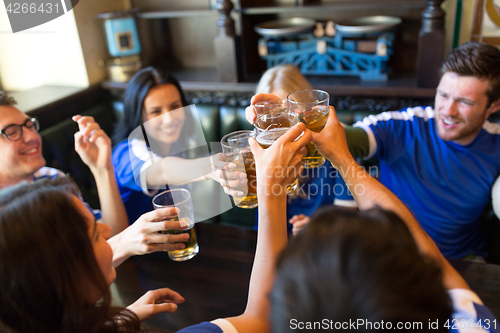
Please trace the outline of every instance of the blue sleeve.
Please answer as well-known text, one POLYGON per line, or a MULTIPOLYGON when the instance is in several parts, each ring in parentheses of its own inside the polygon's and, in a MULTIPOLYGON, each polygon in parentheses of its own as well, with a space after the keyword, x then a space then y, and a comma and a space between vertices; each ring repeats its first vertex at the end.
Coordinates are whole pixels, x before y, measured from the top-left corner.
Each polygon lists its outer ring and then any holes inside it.
POLYGON ((375 115, 371 115, 356 123, 354 126, 363 128, 368 133, 370 149, 368 157, 374 156, 387 163, 397 159, 404 153, 405 147, 410 139, 414 136, 414 122, 421 117, 425 117, 426 111, 422 107, 418 107, 401 111, 385 112, 375 115))
POLYGON ((140 185, 139 175, 141 169, 145 162, 145 161, 140 159, 130 152, 130 150, 127 139, 117 145, 114 150, 112 156, 112 161, 115 171, 117 182, 123 187, 136 191, 142 192, 140 185))
POLYGON ((202 323, 190 326, 180 330, 176 333, 223 333, 223 330, 218 326, 212 323, 208 322, 202 322, 202 323))
POLYGON ((335 184, 335 191, 334 189, 335 196, 335 200, 348 201, 354 201, 354 199, 345 182, 343 178, 339 175, 340 176, 336 177, 335 184))

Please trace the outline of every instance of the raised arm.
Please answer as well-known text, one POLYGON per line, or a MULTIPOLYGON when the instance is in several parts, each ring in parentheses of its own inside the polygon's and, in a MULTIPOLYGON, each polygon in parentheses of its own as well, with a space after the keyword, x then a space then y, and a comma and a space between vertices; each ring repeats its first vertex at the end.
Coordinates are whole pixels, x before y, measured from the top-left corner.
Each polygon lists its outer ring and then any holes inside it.
POLYGON ((185 159, 177 157, 166 157, 154 163, 145 170, 146 174, 146 181, 148 185, 153 187, 167 184, 172 185, 179 185, 212 179, 220 184, 224 189, 225 193, 232 195, 244 195, 231 189, 244 185, 247 181, 245 172, 231 170, 237 167, 235 163, 229 163, 224 161, 223 154, 219 153, 211 156, 194 159, 185 159))
POLYGON ((102 216, 102 221, 112 227, 114 236, 129 226, 128 219, 124 205, 119 192, 111 159, 111 140, 107 135, 94 120, 93 117, 83 117, 78 115, 73 117, 73 120, 78 123, 79 131, 75 133, 75 149, 83 161, 90 169, 96 181, 102 216))
POLYGON ((467 284, 459 274, 448 262, 443 256, 436 245, 423 229, 403 203, 390 191, 369 174, 363 167, 356 163, 348 148, 344 129, 340 124, 337 118, 334 108, 330 106, 330 116, 327 124, 321 133, 312 133, 313 137, 313 141, 318 149, 332 164, 341 174, 350 190, 360 209, 369 209, 375 206, 379 206, 384 209, 394 211, 405 222, 413 236, 421 252, 426 255, 433 258, 441 267, 443 271, 443 283, 447 289, 460 288, 469 288, 467 284))
POLYGON ((270 148, 264 150, 252 138, 250 144, 256 160, 259 208, 258 235, 256 252, 251 276, 247 306, 244 314, 237 317, 227 318, 236 328, 239 333, 270 332, 270 328, 268 320, 269 312, 269 305, 268 294, 271 290, 274 277, 275 263, 277 256, 287 243, 286 210, 286 188, 296 177, 302 158, 307 152, 304 147, 311 139, 311 135, 308 130, 298 140, 294 141, 305 129, 305 125, 299 123, 274 143, 270 148), (283 170, 289 170, 287 176, 283 176, 283 170))

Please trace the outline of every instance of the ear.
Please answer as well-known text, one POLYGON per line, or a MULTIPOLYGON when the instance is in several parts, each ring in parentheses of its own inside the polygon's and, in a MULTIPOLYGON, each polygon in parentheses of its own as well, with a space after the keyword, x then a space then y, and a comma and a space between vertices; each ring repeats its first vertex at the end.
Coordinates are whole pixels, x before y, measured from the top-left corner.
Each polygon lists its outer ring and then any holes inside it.
POLYGON ((487 110, 487 117, 488 117, 492 114, 500 110, 500 99, 498 99, 490 105, 490 106, 487 110))

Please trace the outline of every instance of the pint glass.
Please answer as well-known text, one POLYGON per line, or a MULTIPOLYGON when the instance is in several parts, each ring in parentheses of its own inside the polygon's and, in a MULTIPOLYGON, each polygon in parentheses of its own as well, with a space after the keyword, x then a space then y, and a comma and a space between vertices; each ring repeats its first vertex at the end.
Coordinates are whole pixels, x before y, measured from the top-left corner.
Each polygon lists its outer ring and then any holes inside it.
POLYGON ((257 199, 257 185, 255 164, 255 160, 249 146, 248 139, 255 136, 253 131, 246 130, 242 130, 226 134, 221 140, 222 149, 226 162, 232 162, 236 164, 236 170, 231 170, 245 172, 247 176, 247 184, 234 189, 243 192, 243 196, 239 197, 233 196, 233 200, 236 206, 247 209, 255 208, 258 204, 257 199))
MULTIPOLYGON (((255 137, 257 142, 265 149, 269 147, 280 137, 287 132, 290 128, 298 123, 299 119, 296 114, 289 112, 285 112, 272 112, 258 116, 254 125, 255 127, 255 137)), ((293 183, 287 186, 287 193, 290 193, 296 190, 297 186, 297 178, 293 183)))
POLYGON ((155 209, 172 207, 176 207, 178 210, 178 215, 166 220, 169 221, 184 221, 188 223, 187 229, 181 230, 167 230, 161 232, 163 233, 176 235, 178 234, 189 233, 189 239, 183 243, 186 248, 173 251, 168 251, 168 254, 171 259, 175 261, 183 261, 191 259, 199 252, 199 248, 196 235, 194 223, 194 208, 192 202, 191 195, 189 191, 185 189, 171 189, 158 194, 153 199, 153 205, 155 209))
MULTIPOLYGON (((288 111, 296 113, 299 117, 300 121, 304 123, 308 129, 314 132, 321 132, 327 122, 329 111, 329 95, 327 92, 319 90, 304 90, 291 93, 287 96, 288 103, 288 111)), ((325 164, 325 159, 318 151, 311 141, 307 146, 308 151, 307 155, 303 158, 302 163, 305 168, 315 168, 325 164)))

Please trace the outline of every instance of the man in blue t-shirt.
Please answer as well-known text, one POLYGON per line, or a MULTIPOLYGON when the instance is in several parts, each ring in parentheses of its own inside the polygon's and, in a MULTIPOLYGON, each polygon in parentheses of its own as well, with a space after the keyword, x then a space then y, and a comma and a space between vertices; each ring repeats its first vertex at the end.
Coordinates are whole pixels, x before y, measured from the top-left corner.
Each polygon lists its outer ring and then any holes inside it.
POLYGON ((500 175, 500 125, 486 121, 490 115, 500 109, 500 50, 484 43, 471 42, 460 46, 448 55, 442 66, 442 77, 437 88, 434 107, 418 107, 396 112, 386 112, 368 117, 345 130, 350 147, 354 153, 366 158, 377 157, 380 163, 380 181, 403 201, 446 257, 461 258, 472 255, 486 257, 484 236, 480 233, 481 216, 484 209, 491 199, 491 188, 500 175), (353 135, 361 135, 361 140, 353 140, 353 135))
MULTIPOLYGON (((345 128, 349 148, 354 157, 378 158, 380 165, 380 181, 392 191, 410 210, 438 246, 443 255, 450 258, 472 257, 481 260, 486 255, 484 238, 480 231, 482 213, 492 198, 495 207, 500 206, 500 195, 492 192, 493 185, 500 175, 500 124, 488 122, 489 116, 500 109, 500 50, 485 43, 469 42, 453 50, 443 62, 442 75, 436 94, 434 107, 421 107, 369 116, 350 127, 345 128)), ((247 119, 251 120, 254 115, 247 112, 247 119)))

